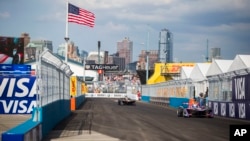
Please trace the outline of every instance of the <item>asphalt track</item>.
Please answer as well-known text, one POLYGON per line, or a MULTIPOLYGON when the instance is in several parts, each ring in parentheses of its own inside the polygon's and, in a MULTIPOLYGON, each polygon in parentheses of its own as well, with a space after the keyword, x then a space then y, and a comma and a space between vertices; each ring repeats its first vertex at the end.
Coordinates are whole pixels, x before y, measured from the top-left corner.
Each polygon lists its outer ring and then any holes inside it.
POLYGON ((73 112, 71 116, 60 123, 53 129, 43 141, 82 141, 89 140, 102 141, 104 140, 111 141, 181 141, 229 141, 229 124, 249 124, 249 121, 231 119, 218 117, 212 118, 201 118, 195 117, 189 118, 177 117, 175 109, 160 106, 142 102, 137 102, 135 107, 126 105, 120 106, 117 104, 117 100, 113 99, 97 99, 87 99, 85 103, 80 108, 73 112))
MULTIPOLYGON (((14 127, 15 127, 20 124, 31 118, 31 115, 29 114, 0 114, 0 135, 2 134, 4 132, 14 127)), ((0 141, 2 140, 1 137, 1 135, 0 137, 0 141)))

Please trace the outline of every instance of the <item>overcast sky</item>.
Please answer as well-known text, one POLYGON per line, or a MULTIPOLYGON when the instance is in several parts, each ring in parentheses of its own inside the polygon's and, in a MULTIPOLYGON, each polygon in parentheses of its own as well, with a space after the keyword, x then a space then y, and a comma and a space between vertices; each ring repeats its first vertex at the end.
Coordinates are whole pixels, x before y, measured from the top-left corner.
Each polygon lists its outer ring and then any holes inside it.
MULTIPOLYGON (((159 31, 165 28, 171 31, 174 36, 174 59, 178 61, 189 62, 201 62, 205 61, 207 45, 207 39, 209 48, 217 47, 221 48, 221 54, 223 58, 233 60, 236 54, 250 54, 250 0, 69 0, 69 2, 81 8, 85 9, 94 13, 96 18, 94 28, 78 24, 70 23, 68 27, 69 37, 81 50, 92 51, 97 51, 97 42, 101 40, 101 50, 105 50, 112 54, 116 52, 116 48, 117 42, 122 40, 127 36, 133 43, 133 48, 134 52, 133 57, 134 61, 138 60, 138 55, 140 51, 146 48, 147 38, 147 33, 149 33, 149 45, 148 49, 153 50, 158 50, 159 31)), ((64 38, 66 34, 66 0, 0 0, 0 36, 19 36, 24 32, 28 32, 32 40, 49 40, 53 41, 54 53, 60 44, 65 43, 64 38)))

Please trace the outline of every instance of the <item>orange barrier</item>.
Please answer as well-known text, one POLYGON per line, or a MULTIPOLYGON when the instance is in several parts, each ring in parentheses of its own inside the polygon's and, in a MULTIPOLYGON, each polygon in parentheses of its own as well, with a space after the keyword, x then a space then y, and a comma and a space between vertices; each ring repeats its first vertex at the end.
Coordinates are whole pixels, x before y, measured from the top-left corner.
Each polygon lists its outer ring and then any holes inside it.
POLYGON ((72 97, 70 101, 71 105, 70 103, 71 107, 71 109, 70 107, 71 111, 77 110, 76 109, 76 98, 74 97, 72 97))

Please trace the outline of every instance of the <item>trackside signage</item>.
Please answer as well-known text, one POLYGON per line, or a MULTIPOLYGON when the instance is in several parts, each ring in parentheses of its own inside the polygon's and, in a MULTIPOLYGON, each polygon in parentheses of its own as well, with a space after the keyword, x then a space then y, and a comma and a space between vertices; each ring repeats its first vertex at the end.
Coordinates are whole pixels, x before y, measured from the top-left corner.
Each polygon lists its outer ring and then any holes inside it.
POLYGON ((36 77, 32 76, 22 77, 24 76, 18 76, 14 77, 8 76, 0 76, 0 114, 30 114, 35 106, 36 106, 36 85, 35 83, 36 77))
POLYGON ((250 75, 244 75, 242 76, 238 76, 233 78, 233 83, 232 81, 233 86, 232 87, 232 100, 235 101, 239 101, 250 100, 250 93, 249 95, 250 89, 250 75))
POLYGON ((118 65, 110 64, 86 64, 85 67, 86 70, 103 70, 112 71, 116 71, 120 68, 119 67, 118 65))

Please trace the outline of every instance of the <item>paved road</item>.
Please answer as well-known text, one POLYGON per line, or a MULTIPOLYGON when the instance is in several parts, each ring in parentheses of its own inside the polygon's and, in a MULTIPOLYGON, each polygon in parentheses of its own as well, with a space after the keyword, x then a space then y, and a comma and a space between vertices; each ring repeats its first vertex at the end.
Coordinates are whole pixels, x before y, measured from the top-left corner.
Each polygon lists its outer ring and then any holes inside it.
POLYGON ((211 119, 207 118, 185 118, 176 116, 176 111, 170 108, 168 108, 141 102, 137 102, 136 106, 118 106, 115 99, 87 99, 84 105, 79 109, 72 113, 72 115, 57 126, 55 128, 43 141, 67 141, 65 140, 74 141, 96 140, 123 141, 180 141, 229 141, 229 124, 246 124, 250 122, 216 117, 211 119))
MULTIPOLYGON (((0 114, 0 135, 4 132, 18 125, 31 118, 31 115, 29 114, 23 114, 25 115, 21 114, 0 114)), ((0 137, 0 141, 1 141, 1 135, 0 137)))

